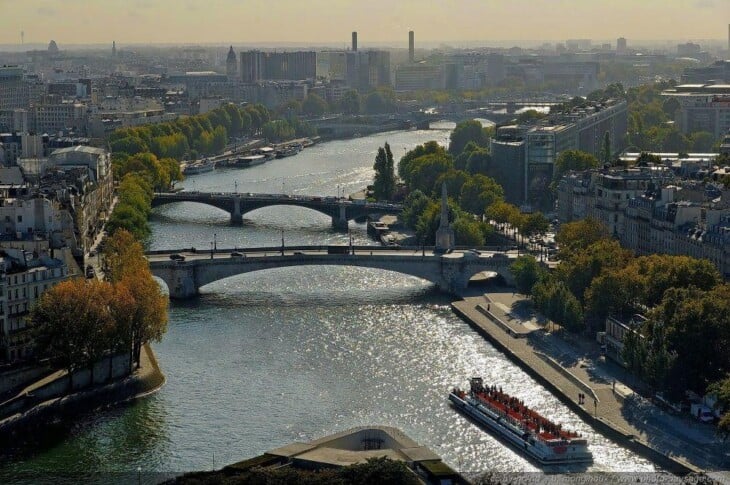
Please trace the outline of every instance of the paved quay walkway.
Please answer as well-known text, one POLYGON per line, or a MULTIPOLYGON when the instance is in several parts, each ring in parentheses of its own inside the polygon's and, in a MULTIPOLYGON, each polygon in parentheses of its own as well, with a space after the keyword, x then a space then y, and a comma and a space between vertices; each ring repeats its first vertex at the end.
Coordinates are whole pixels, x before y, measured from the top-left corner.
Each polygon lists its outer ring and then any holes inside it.
POLYGON ((597 430, 617 442, 642 454, 664 468, 677 473, 726 470, 730 469, 730 444, 715 436, 714 428, 694 421, 689 417, 675 416, 664 412, 634 392, 624 381, 625 373, 618 367, 604 361, 598 347, 593 348, 585 342, 567 341, 554 332, 547 332, 546 321, 534 313, 526 299, 509 291, 479 296, 467 296, 451 304, 454 311, 525 370, 539 380, 597 430), (586 395, 584 406, 578 403, 579 392, 586 395))

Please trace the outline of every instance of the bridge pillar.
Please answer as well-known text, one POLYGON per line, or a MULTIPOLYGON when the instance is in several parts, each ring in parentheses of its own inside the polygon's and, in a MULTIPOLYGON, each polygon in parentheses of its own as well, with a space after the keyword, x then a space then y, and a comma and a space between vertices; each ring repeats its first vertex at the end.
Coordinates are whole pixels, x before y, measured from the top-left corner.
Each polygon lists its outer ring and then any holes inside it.
POLYGON ((231 223, 235 225, 239 225, 243 223, 243 219, 241 209, 241 198, 237 196, 233 196, 233 209, 231 212, 231 223))
POLYGON ((188 299, 198 295, 198 288, 195 282, 195 268, 189 263, 179 263, 171 262, 165 264, 164 267, 153 269, 153 274, 163 280, 168 288, 170 299, 188 299))
POLYGON ((347 215, 347 210, 345 205, 339 205, 339 208, 337 210, 337 214, 332 216, 332 226, 337 229, 342 229, 346 230, 349 225, 347 215))

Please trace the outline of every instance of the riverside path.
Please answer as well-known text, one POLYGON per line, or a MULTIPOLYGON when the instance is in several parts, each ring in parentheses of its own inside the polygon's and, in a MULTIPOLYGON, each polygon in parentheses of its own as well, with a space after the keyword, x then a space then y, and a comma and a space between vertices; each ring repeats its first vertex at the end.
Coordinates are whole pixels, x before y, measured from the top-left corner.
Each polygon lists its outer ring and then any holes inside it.
POLYGON ((525 302, 522 297, 513 297, 511 291, 465 298, 452 304, 454 311, 528 372, 539 379, 586 421, 607 436, 654 461, 674 473, 727 470, 730 465, 727 443, 713 433, 709 427, 692 421, 689 417, 674 416, 661 411, 622 382, 623 373, 602 360, 599 352, 579 342, 569 343, 555 333, 546 332, 544 327, 524 315, 525 302), (578 393, 586 395, 585 404, 579 404, 578 393))

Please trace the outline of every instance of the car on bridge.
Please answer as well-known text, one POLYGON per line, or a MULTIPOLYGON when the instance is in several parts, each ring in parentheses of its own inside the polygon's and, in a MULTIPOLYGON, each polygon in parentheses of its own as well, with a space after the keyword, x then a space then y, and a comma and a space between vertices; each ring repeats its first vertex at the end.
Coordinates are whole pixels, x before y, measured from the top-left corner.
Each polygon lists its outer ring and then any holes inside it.
POLYGON ((176 254, 171 254, 169 257, 171 260, 179 262, 184 262, 186 257, 178 253, 174 253, 176 254))
POLYGON ((245 257, 243 253, 236 251, 234 251, 230 253, 230 255, 232 258, 237 257, 245 257))

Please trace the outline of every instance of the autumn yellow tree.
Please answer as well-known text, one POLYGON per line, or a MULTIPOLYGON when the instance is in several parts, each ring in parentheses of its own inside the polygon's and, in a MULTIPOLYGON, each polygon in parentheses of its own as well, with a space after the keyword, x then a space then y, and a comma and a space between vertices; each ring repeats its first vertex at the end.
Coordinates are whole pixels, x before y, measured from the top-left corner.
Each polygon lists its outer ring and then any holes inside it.
POLYGON ((143 252, 142 245, 128 232, 124 230, 117 230, 106 241, 103 253, 106 278, 114 284, 125 297, 130 299, 130 303, 126 310, 128 319, 127 324, 131 334, 133 359, 139 368, 141 349, 143 344, 151 340, 159 341, 166 330, 167 320, 167 298, 162 292, 158 283, 154 280, 143 252))
POLYGON ((73 372, 84 367, 90 368, 92 383, 94 378, 93 365, 112 349, 123 346, 129 339, 119 331, 112 304, 115 300, 115 291, 111 284, 94 279, 89 281, 79 278, 63 281, 45 292, 31 311, 30 320, 35 329, 37 350, 39 354, 48 356, 58 367, 66 369, 69 373, 69 386, 73 388, 73 372))

